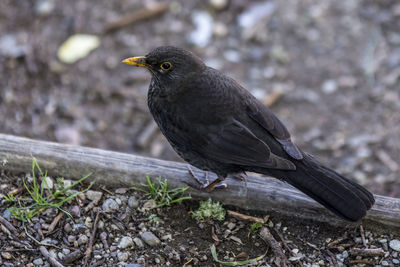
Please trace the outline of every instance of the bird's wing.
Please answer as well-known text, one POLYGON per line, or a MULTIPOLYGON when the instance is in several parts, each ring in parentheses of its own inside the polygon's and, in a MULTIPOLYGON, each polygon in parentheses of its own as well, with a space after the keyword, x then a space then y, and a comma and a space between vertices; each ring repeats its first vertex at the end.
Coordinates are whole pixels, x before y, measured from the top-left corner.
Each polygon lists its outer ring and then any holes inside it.
POLYGON ((234 121, 218 128, 218 130, 212 130, 207 133, 208 144, 198 148, 200 153, 206 154, 208 158, 227 164, 234 164, 244 166, 262 167, 269 168, 289 170, 295 170, 296 168, 294 164, 290 161, 282 158, 273 154, 267 144, 266 144, 255 136, 249 129, 238 121, 234 120, 234 121))
POLYGON ((299 160, 303 158, 301 151, 297 147, 291 140, 290 135, 288 131, 281 121, 264 105, 255 98, 249 98, 247 104, 247 113, 249 117, 258 123, 262 127, 270 133, 282 146, 285 151, 293 158, 299 160))

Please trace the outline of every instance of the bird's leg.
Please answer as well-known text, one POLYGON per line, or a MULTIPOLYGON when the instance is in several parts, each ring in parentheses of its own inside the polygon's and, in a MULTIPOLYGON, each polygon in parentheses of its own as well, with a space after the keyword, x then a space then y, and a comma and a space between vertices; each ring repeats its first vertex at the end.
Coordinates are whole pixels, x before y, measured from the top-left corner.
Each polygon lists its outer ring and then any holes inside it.
POLYGON ((190 165, 186 166, 188 167, 189 174, 193 177, 200 186, 197 186, 189 185, 195 188, 200 190, 204 190, 204 189, 209 192, 214 190, 215 189, 222 189, 227 187, 226 183, 222 182, 224 179, 219 177, 212 182, 210 184, 210 181, 208 179, 208 173, 209 172, 205 171, 205 178, 201 179, 195 174, 190 165))

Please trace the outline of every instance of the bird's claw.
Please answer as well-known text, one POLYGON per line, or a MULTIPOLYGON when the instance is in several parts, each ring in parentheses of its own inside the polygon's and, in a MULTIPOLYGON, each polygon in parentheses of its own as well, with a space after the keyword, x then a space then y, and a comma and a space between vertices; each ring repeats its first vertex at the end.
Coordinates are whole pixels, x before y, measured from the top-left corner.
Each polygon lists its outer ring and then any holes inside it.
POLYGON ((212 182, 209 181, 208 177, 208 173, 206 170, 204 178, 199 178, 194 172, 190 166, 188 166, 188 170, 190 175, 194 178, 197 183, 196 185, 189 183, 186 182, 188 185, 199 190, 204 190, 208 192, 210 192, 214 190, 215 189, 223 189, 227 188, 227 184, 224 182, 219 178, 216 179, 212 182))

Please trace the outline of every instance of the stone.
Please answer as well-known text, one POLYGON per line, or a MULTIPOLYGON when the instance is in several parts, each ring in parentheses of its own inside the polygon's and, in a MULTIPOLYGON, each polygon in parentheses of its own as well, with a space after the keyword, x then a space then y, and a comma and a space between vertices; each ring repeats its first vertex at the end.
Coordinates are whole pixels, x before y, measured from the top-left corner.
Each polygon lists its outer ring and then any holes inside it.
POLYGON ((123 237, 122 237, 119 243, 118 247, 122 249, 128 248, 129 247, 133 247, 134 245, 134 243, 131 237, 125 236, 123 237))
POLYGON ((44 265, 42 264, 44 263, 43 260, 40 258, 33 260, 33 264, 36 266, 44 265))
POLYGON ((86 195, 89 200, 96 201, 96 202, 100 200, 103 194, 102 192, 98 191, 88 190, 86 193, 86 195))
POLYGON ((3 212, 3 218, 7 220, 8 221, 10 221, 12 213, 7 209, 3 212))
POLYGON ((42 181, 42 185, 41 183, 42 188, 47 189, 53 189, 54 185, 54 183, 52 179, 53 178, 48 177, 44 177, 42 181))
POLYGON ((86 244, 88 241, 88 237, 85 235, 80 235, 78 239, 78 244, 81 245, 86 244))
POLYGON ((117 256, 119 261, 120 261, 124 262, 128 260, 129 256, 129 253, 127 252, 118 252, 117 256))
POLYGON ((400 251, 400 240, 394 239, 395 240, 391 240, 389 244, 390 248, 391 248, 396 251, 400 251))
POLYGON ((144 247, 144 243, 143 242, 140 238, 136 237, 133 239, 133 240, 136 245, 138 248, 142 248, 144 247))
POLYGON ((128 200, 128 206, 133 209, 137 208, 139 206, 139 202, 135 196, 130 196, 128 200))
POLYGON ((103 202, 103 203, 102 207, 103 211, 108 211, 115 210, 119 209, 119 206, 115 200, 111 198, 108 199, 103 202))
POLYGON ((157 246, 161 242, 159 238, 155 236, 152 232, 143 232, 140 236, 143 241, 150 246, 155 247, 153 246, 157 246))

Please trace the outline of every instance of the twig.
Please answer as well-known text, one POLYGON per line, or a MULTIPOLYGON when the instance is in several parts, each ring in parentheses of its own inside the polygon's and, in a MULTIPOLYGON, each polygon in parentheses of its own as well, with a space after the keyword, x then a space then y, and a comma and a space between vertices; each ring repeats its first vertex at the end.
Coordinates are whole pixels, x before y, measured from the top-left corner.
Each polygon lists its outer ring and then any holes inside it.
POLYGON ((96 233, 98 220, 99 220, 99 216, 101 213, 101 211, 98 211, 96 215, 95 220, 93 224, 92 231, 88 245, 86 251, 85 250, 84 266, 88 266, 88 261, 90 257, 92 250, 93 245, 96 233))
POLYGON ((82 251, 79 249, 78 249, 74 251, 66 255, 65 254, 64 260, 63 260, 65 264, 69 264, 73 262, 83 256, 82 251))
POLYGON ((329 247, 327 248, 332 248, 342 242, 348 238, 346 237, 341 237, 331 242, 327 245, 329 247))
POLYGON ((277 265, 283 267, 292 266, 284 253, 280 244, 272 235, 267 227, 263 227, 260 232, 261 237, 270 245, 276 257, 280 259, 280 262, 276 262, 277 265))
POLYGON ((363 244, 366 249, 367 246, 365 237, 364 230, 362 224, 360 224, 360 233, 362 241, 363 244))
POLYGON ((40 246, 40 251, 45 258, 49 261, 52 266, 58 267, 62 267, 64 266, 53 257, 51 256, 49 252, 44 246, 40 246))
POLYGON ((59 212, 59 214, 54 218, 52 222, 48 228, 47 234, 48 233, 49 233, 53 232, 58 223, 63 216, 64 214, 63 212, 59 212))
POLYGON ((227 210, 228 214, 234 217, 242 220, 246 220, 256 222, 263 223, 261 224, 265 223, 265 221, 264 219, 251 216, 239 213, 231 210, 227 210))
POLYGON ((99 203, 100 199, 96 199, 98 200, 93 200, 86 206, 84 210, 85 210, 86 213, 89 211, 93 208, 99 203))
POLYGON ((287 250, 289 253, 291 250, 286 241, 280 232, 275 228, 273 228, 276 234, 278 235, 284 246, 287 250))
POLYGON ((354 248, 350 249, 350 254, 354 255, 365 256, 380 256, 385 254, 385 251, 381 248, 371 249, 373 248, 367 249, 354 248))
POLYGON ((357 259, 355 260, 351 260, 350 262, 351 266, 354 266, 356 264, 365 264, 370 265, 374 265, 376 264, 368 260, 364 259, 357 259))
POLYGON ((149 8, 144 8, 125 15, 112 22, 108 23, 105 27, 104 31, 107 32, 113 31, 138 21, 148 19, 158 15, 162 13, 167 10, 169 4, 165 3, 157 3, 157 4, 149 8))
POLYGON ((327 253, 331 259, 332 263, 334 267, 339 267, 339 266, 337 262, 334 254, 328 249, 329 250, 326 250, 327 253))
POLYGON ((17 229, 9 222, 4 218, 1 215, 0 218, 0 223, 1 223, 9 230, 15 235, 19 234, 18 233, 17 229))

